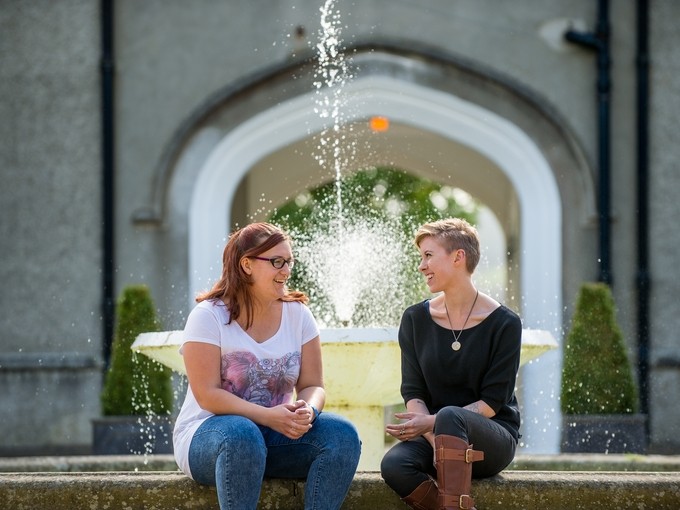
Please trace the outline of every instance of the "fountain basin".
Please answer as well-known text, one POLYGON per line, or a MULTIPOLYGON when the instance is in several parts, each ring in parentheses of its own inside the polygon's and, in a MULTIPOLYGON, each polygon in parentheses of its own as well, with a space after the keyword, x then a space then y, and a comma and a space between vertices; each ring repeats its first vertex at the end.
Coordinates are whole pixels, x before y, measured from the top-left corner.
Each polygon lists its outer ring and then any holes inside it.
MULTIPOLYGON (((319 330, 323 347, 324 367, 327 391, 335 385, 339 386, 336 399, 346 398, 346 404, 354 404, 365 399, 371 402, 379 400, 384 391, 391 396, 394 392, 381 387, 369 386, 371 390, 370 394, 353 394, 343 392, 340 387, 347 385, 350 380, 368 382, 370 377, 384 377, 384 373, 396 366, 397 374, 399 369, 399 349, 397 341, 397 328, 331 328, 319 330), (353 373, 358 368, 356 364, 363 364, 365 369, 358 374, 358 378, 348 377, 346 372, 342 372, 343 359, 350 362, 353 373), (365 348, 372 353, 369 358, 361 357, 365 348), (357 343, 367 343, 369 346, 358 346, 357 343), (397 363, 388 363, 396 359, 397 363), (328 362, 333 358, 333 364, 328 362)), ((181 330, 143 333, 138 336, 133 344, 132 349, 153 359, 181 374, 185 374, 184 362, 178 351, 184 335, 181 330)), ((558 345, 550 331, 534 329, 523 329, 520 366, 538 357, 546 351, 555 349, 558 345)))
MULTIPOLYGON (((358 470, 363 471, 377 471, 385 450, 384 417, 384 407, 402 403, 400 391, 400 351, 397 339, 397 328, 329 328, 320 331, 323 352, 324 378, 327 399, 325 410, 343 415, 354 423, 362 440, 362 452, 358 470)), ((132 349, 149 357, 184 375, 185 367, 178 349, 183 339, 183 331, 141 333, 132 345, 132 349)), ((550 331, 525 329, 522 335, 522 346, 520 366, 558 346, 550 331)))

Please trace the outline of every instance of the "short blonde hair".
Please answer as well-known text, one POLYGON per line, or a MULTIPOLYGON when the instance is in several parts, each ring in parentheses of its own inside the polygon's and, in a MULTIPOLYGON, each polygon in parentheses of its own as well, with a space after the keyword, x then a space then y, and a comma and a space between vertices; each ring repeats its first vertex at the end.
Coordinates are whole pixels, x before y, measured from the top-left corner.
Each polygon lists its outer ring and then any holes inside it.
POLYGON ((456 250, 461 249, 465 251, 466 257, 466 269, 471 275, 476 268, 479 262, 481 254, 479 239, 477 229, 465 220, 460 218, 450 218, 427 223, 421 226, 417 231, 415 237, 415 244, 419 247, 423 239, 427 237, 432 237, 436 240, 450 253, 456 250))

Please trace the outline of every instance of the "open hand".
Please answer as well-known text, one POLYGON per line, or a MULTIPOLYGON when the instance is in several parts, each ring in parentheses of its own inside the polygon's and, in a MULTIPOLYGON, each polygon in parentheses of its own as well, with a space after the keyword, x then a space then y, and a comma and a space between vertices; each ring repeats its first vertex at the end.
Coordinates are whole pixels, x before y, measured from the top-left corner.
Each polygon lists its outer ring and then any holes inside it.
POLYGON ((392 424, 388 424, 385 429, 388 434, 401 441, 406 441, 433 431, 434 420, 432 415, 420 413, 408 412, 402 413, 395 413, 395 417, 403 422, 392 424))

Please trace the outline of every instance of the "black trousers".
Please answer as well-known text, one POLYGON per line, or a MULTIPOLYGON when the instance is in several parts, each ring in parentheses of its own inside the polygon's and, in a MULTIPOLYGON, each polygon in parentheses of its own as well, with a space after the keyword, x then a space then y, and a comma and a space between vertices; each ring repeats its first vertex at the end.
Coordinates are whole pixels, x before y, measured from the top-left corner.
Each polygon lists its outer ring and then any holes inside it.
MULTIPOLYGON (((435 435, 450 435, 460 438, 473 445, 474 449, 483 451, 486 459, 472 464, 472 478, 485 478, 497 474, 510 464, 514 458, 517 442, 507 430, 496 422, 481 415, 459 407, 452 406, 441 409, 436 415, 434 431, 435 435)), ((412 440, 399 442, 388 450, 381 463, 381 474, 386 483, 402 498, 410 494, 423 482, 431 478, 436 479, 436 470, 434 464, 434 451, 429 442, 421 436, 412 440)))

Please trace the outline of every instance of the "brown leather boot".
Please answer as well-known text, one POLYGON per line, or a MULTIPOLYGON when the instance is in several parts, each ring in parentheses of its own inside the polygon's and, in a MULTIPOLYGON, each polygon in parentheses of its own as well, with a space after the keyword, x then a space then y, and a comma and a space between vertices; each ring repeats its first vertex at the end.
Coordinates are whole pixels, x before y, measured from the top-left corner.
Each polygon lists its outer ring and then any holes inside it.
POLYGON ((475 510, 474 501, 470 495, 472 472, 472 462, 484 460, 484 452, 471 449, 473 445, 468 445, 465 441, 455 436, 443 435, 436 435, 435 440, 435 462, 437 473, 438 495, 438 509, 443 510, 459 509, 464 510, 475 510))
POLYGON ((416 510, 437 510, 438 500, 438 491, 436 483, 431 479, 423 482, 409 495, 402 499, 407 505, 416 510))

